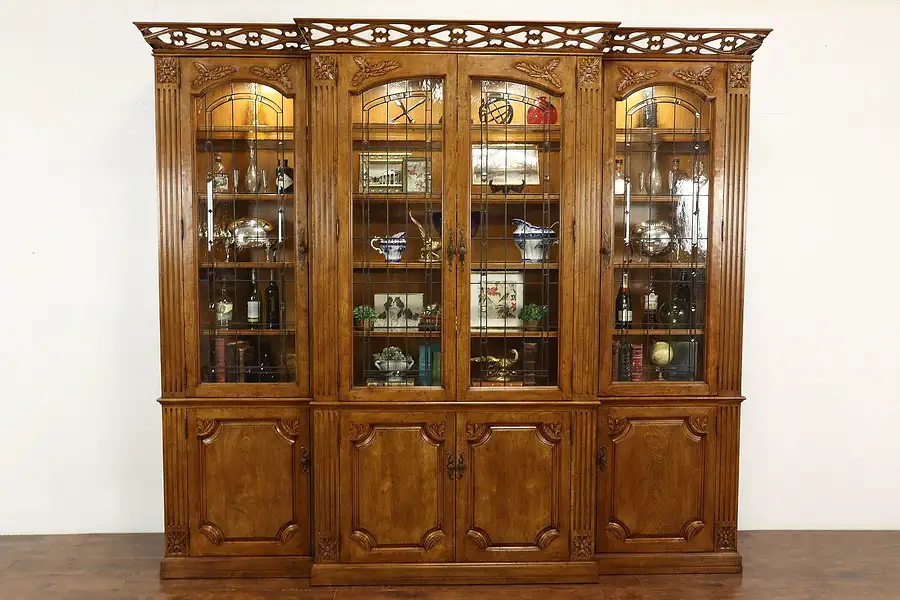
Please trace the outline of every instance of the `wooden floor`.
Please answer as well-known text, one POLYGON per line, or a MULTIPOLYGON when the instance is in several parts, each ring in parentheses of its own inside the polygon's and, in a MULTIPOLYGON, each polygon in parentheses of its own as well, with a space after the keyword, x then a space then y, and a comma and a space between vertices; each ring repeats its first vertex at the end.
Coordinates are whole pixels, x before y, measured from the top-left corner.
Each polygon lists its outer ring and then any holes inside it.
POLYGON ((814 600, 850 600, 859 599, 900 600, 900 532, 741 532, 739 543, 744 557, 744 575, 669 576, 606 576, 596 585, 525 585, 521 586, 309 588, 305 579, 158 581, 158 567, 163 542, 160 534, 0 537, 0 599, 201 599, 398 600, 554 600, 559 599, 590 600, 814 600))

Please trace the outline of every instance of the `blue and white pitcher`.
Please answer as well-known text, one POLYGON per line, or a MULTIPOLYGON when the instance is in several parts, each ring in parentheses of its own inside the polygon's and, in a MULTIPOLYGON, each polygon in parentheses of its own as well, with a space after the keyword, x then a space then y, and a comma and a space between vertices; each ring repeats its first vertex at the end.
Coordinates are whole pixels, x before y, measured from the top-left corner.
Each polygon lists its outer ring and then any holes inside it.
POLYGON ((374 237, 370 242, 371 247, 377 252, 384 256, 386 262, 391 263, 396 263, 400 262, 403 253, 407 247, 406 232, 401 232, 388 237, 374 237))
POLYGON ((516 227, 513 238, 522 255, 523 263, 541 263, 548 259, 551 246, 559 242, 556 232, 552 228, 559 225, 559 221, 546 228, 535 226, 522 219, 513 219, 512 222, 516 227))

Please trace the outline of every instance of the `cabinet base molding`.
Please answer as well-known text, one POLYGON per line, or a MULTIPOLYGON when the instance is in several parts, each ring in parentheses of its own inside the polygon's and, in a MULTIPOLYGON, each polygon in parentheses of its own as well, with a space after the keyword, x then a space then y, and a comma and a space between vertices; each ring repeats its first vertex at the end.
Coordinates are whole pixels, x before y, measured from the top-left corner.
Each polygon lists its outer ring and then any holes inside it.
POLYGON ((537 562, 532 563, 400 564, 326 564, 313 566, 310 584, 316 586, 349 585, 384 585, 391 584, 406 585, 491 584, 559 583, 596 583, 597 571, 595 564, 582 562, 537 562))
POLYGON ((232 557, 194 557, 164 558, 160 563, 160 579, 225 578, 309 578, 313 561, 312 557, 293 556, 285 557, 259 556, 234 556, 232 557))
POLYGON ((702 552, 698 553, 626 553, 595 555, 595 560, 600 575, 649 574, 733 574, 742 572, 742 556, 737 552, 702 552))

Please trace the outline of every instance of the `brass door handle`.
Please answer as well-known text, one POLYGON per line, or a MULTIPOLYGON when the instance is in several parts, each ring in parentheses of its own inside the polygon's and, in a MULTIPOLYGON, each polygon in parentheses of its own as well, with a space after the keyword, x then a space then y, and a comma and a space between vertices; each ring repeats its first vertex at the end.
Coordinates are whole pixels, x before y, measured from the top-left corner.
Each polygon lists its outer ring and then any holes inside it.
POLYGON ((598 458, 598 470, 601 472, 605 472, 607 465, 607 448, 605 444, 600 447, 598 458))
POLYGON ((300 460, 301 468, 304 473, 309 473, 311 468, 311 460, 310 455, 308 451, 305 447, 301 447, 301 455, 300 460))
POLYGON ((462 479, 463 474, 465 471, 465 463, 463 454, 459 454, 456 467, 456 479, 462 479))
POLYGON ((604 272, 608 271, 612 252, 610 235, 608 231, 606 231, 603 236, 604 244, 601 251, 603 255, 603 268, 604 272))
POLYGON ((458 248, 459 264, 459 270, 462 272, 465 268, 465 261, 467 253, 466 242, 466 233, 463 229, 459 229, 459 244, 458 248))
POLYGON ((447 252, 448 268, 452 271, 453 264, 454 248, 454 232, 453 228, 449 228, 449 234, 448 239, 447 252))
POLYGON ((455 475, 455 464, 454 457, 451 453, 447 453, 447 464, 446 466, 448 479, 453 480, 455 475))

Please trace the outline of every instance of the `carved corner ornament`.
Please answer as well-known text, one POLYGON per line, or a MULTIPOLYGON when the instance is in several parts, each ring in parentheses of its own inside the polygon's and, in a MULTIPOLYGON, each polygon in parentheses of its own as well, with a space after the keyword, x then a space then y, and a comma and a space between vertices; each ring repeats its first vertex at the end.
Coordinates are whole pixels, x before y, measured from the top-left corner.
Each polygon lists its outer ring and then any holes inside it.
POLYGON ((600 78, 600 58, 594 57, 579 57, 577 69, 578 82, 579 86, 585 87, 589 86, 598 85, 600 78))
POLYGON ((316 545, 316 559, 320 561, 336 561, 338 552, 337 541, 333 538, 327 535, 320 534, 317 538, 316 545))
POLYGON ((488 427, 486 423, 474 423, 466 421, 466 439, 472 441, 483 439, 485 435, 488 431, 488 427))
POLYGON ((186 556, 188 553, 188 532, 186 528, 182 527, 172 527, 166 529, 166 555, 171 556, 186 556))
POLYGON ((445 439, 445 429, 446 427, 444 422, 437 423, 427 423, 424 427, 427 436, 433 440, 439 442, 443 442, 445 439))
POLYGON ((538 430, 542 438, 547 441, 553 443, 559 443, 562 439, 562 433, 563 431, 561 422, 555 422, 551 423, 542 423, 538 426, 538 430))
POLYGON ((699 86, 710 92, 714 91, 714 85, 710 76, 714 67, 708 66, 697 72, 687 69, 676 69, 672 74, 676 77, 691 84, 699 86))
POLYGON ((619 93, 628 88, 650 80, 660 75, 658 70, 649 68, 636 71, 625 65, 618 65, 618 69, 622 77, 618 82, 616 88, 619 93))
POLYGON ((629 425, 628 419, 620 419, 609 417, 608 420, 608 426, 609 436, 612 438, 616 437, 620 435, 626 430, 629 425))
POLYGON ((729 63, 728 78, 728 85, 729 89, 742 89, 749 88, 750 82, 750 64, 746 62, 735 62, 729 63))
POLYGON ((191 82, 191 87, 195 89, 199 88, 207 83, 221 79, 237 72, 237 68, 231 65, 218 65, 210 67, 199 62, 195 62, 194 65, 199 75, 191 82))
POLYGON ((584 560, 593 560, 593 550, 592 537, 589 535, 574 535, 572 539, 571 556, 571 560, 575 561, 584 560))
POLYGON ((218 428, 219 423, 218 419, 212 419, 198 418, 196 422, 197 430, 197 438, 206 438, 211 436, 218 428))
POLYGON ((737 529, 735 522, 717 522, 715 529, 715 547, 716 551, 736 551, 736 546, 737 529))
POLYGON ((301 427, 300 420, 298 419, 283 419, 278 422, 277 428, 287 437, 295 438, 299 436, 301 427))
POLYGON ((160 56, 156 58, 156 80, 158 84, 178 84, 178 66, 177 59, 173 57, 168 57, 160 56))
POLYGON ((560 63, 560 59, 550 59, 543 67, 531 61, 521 61, 514 64, 516 69, 535 79, 548 81, 557 88, 562 88, 563 86, 561 79, 555 72, 560 63))
POLYGON ((274 82, 282 85, 288 89, 293 89, 293 83, 289 75, 291 63, 285 63, 276 68, 272 68, 264 66, 251 66, 249 69, 250 72, 266 80, 274 82))
POLYGON ((708 430, 708 417, 704 415, 693 415, 688 418, 687 424, 690 431, 696 435, 701 436, 706 434, 708 430))
POLYGON ((358 85, 369 78, 379 76, 394 70, 400 67, 400 63, 393 60, 384 60, 369 64, 367 59, 359 56, 355 56, 354 61, 358 67, 358 71, 354 75, 351 82, 354 86, 358 85))
POLYGON ((317 80, 336 80, 336 60, 334 56, 316 56, 314 60, 313 69, 313 77, 317 80))

